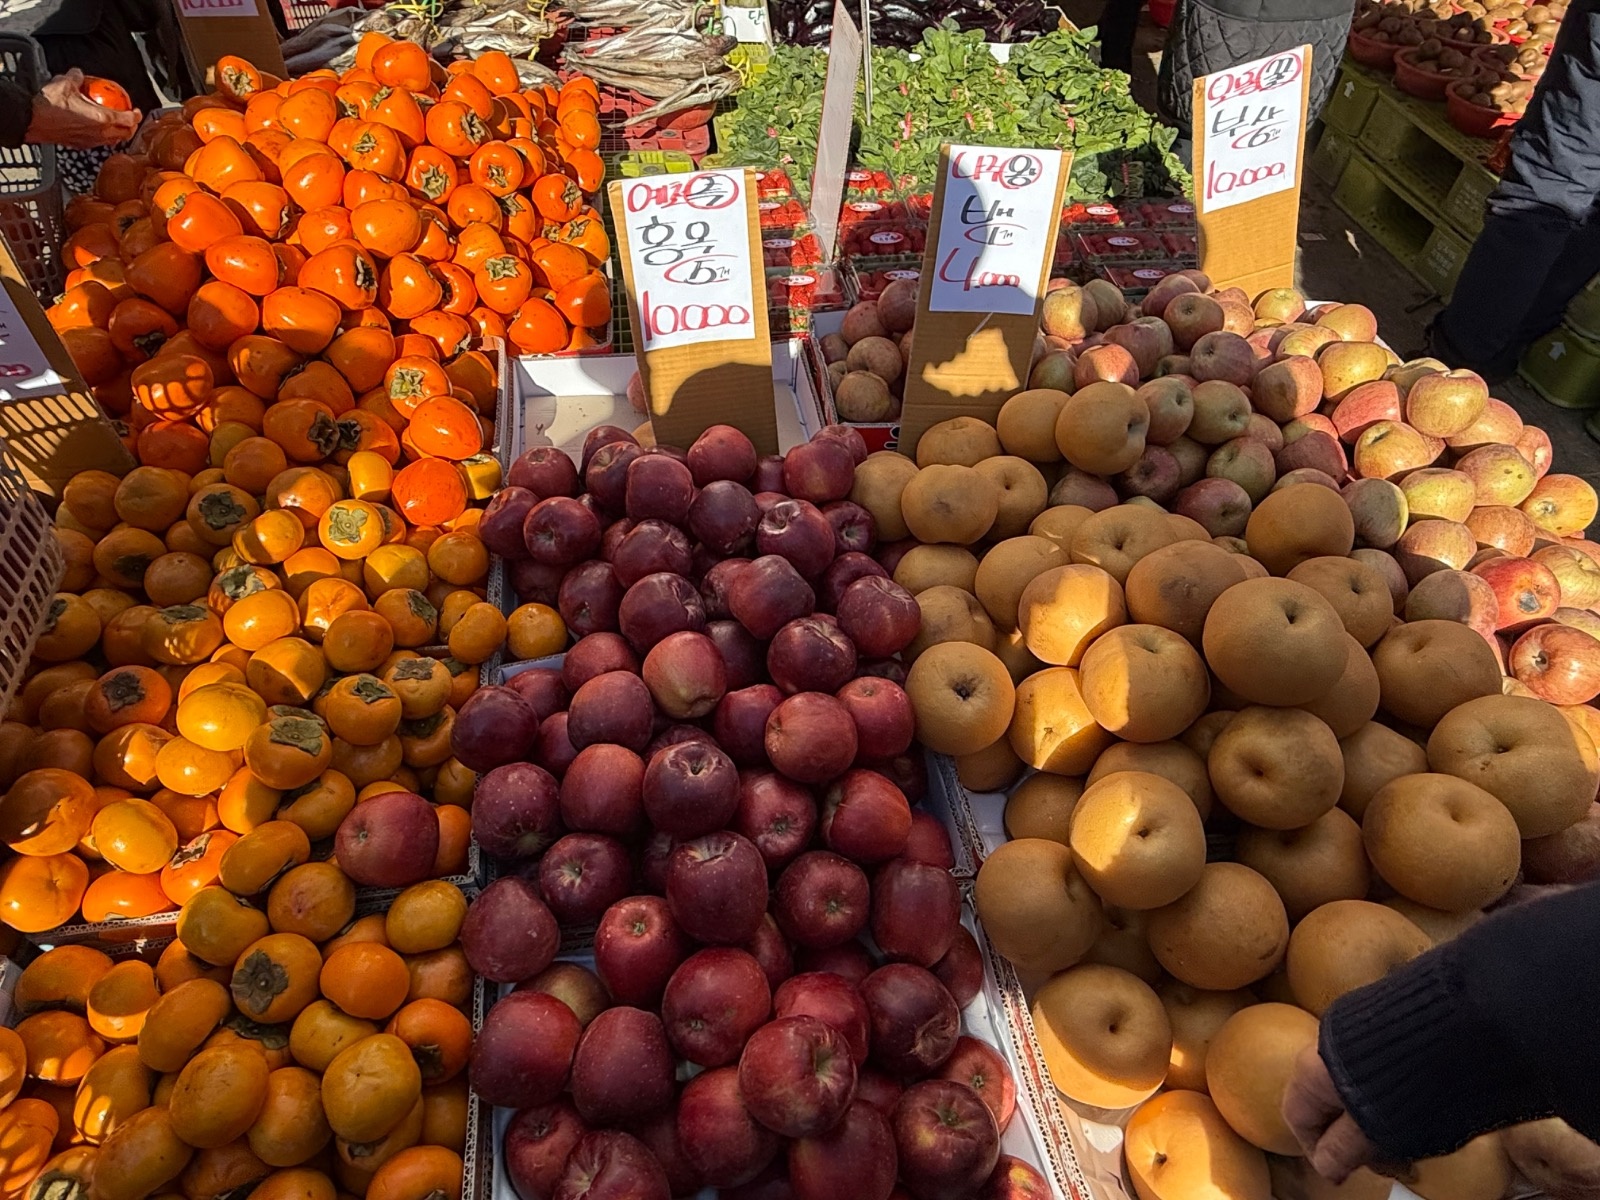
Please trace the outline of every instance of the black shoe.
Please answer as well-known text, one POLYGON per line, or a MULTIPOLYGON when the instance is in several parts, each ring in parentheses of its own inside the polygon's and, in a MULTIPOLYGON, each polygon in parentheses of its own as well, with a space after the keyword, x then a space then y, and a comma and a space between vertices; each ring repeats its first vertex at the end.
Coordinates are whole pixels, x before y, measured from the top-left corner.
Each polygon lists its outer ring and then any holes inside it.
POLYGON ((1478 360, 1458 350, 1441 329, 1439 318, 1435 317, 1426 331, 1427 345, 1427 355, 1439 359, 1452 368, 1471 370, 1484 379, 1485 383, 1493 386, 1511 378, 1516 374, 1521 355, 1521 349, 1508 350, 1493 360, 1478 360))

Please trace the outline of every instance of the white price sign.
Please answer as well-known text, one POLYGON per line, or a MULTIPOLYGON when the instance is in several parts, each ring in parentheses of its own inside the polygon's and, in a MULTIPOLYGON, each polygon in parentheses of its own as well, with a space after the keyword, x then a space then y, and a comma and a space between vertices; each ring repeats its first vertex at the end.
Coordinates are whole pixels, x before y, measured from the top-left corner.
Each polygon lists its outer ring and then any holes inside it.
POLYGON ((1054 251, 1055 207, 1064 156, 1059 150, 992 148, 951 145, 948 149, 948 173, 944 181, 933 278, 928 303, 928 311, 1033 314, 1036 308, 1045 262, 1054 251))
POLYGON ((1204 141, 1201 180, 1201 208, 1210 213, 1296 187, 1302 135, 1310 48, 1304 46, 1204 77, 1203 126, 1204 141))
POLYGON ((651 177, 623 184, 623 222, 641 327, 636 333, 644 352, 706 342, 755 339, 751 236, 744 172, 713 170, 681 175, 651 177))
POLYGON ((192 18, 215 18, 220 17, 243 18, 254 18, 260 14, 255 0, 179 0, 179 11, 182 16, 192 18))
POLYGON ((33 395, 51 395, 60 391, 65 382, 51 365, 4 287, 0 287, 0 400, 14 400, 33 395))
POLYGON ((771 33, 766 6, 764 0, 753 8, 725 4, 722 9, 725 31, 742 43, 771 45, 771 33))

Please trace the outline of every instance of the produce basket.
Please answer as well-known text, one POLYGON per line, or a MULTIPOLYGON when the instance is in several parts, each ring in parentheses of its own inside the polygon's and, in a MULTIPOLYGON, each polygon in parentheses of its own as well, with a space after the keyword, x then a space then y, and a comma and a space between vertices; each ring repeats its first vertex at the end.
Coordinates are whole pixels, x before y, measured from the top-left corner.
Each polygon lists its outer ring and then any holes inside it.
MULTIPOLYGON (((19 268, 35 294, 45 299, 60 293, 64 277, 59 250, 66 236, 62 199, 56 172, 55 147, 27 145, 18 148, 0 147, 0 228, 18 262, 19 268)), ((0 33, 0 77, 15 81, 31 95, 50 77, 40 45, 31 38, 0 33)))
POLYGON ((34 645, 49 617, 66 564, 48 515, 11 460, 4 443, 0 441, 0 603, 7 617, 0 633, 0 707, 7 706, 20 685, 34 645))

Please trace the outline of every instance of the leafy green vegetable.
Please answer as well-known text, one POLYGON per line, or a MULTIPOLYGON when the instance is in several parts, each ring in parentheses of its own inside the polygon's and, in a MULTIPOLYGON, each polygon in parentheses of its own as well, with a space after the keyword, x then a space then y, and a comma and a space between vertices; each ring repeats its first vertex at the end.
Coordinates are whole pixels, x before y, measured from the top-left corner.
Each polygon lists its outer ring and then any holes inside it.
MULTIPOLYGON (((1141 108, 1132 98, 1127 75, 1099 67, 1092 54, 1095 30, 1059 31, 1013 47, 1009 63, 999 64, 986 49, 982 31, 960 32, 953 22, 925 31, 914 56, 893 48, 873 50, 874 95, 870 113, 866 111, 863 85, 857 84, 852 163, 886 173, 910 186, 932 189, 941 144, 950 142, 1005 146, 1058 147, 1075 151, 1067 198, 1081 203, 1111 197, 1186 193, 1191 181, 1171 150, 1178 133, 1141 108)), ((768 70, 739 96, 739 109, 719 124, 722 151, 738 164, 785 166, 799 187, 806 188, 813 167, 828 57, 821 48, 775 47, 768 70)))

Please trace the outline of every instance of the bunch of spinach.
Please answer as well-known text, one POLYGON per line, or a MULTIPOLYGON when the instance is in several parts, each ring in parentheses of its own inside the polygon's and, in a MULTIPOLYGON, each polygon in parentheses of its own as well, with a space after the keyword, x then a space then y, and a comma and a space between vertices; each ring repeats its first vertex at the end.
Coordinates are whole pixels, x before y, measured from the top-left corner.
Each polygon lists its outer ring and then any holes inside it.
MULTIPOLYGON (((1075 151, 1068 198, 1082 202, 1121 196, 1183 194, 1191 182, 1171 150, 1177 134, 1133 101, 1126 74, 1100 68, 1093 57, 1094 31, 1059 31, 1013 47, 1009 63, 998 63, 986 48, 982 31, 962 32, 951 22, 925 31, 914 53, 881 47, 873 50, 874 95, 870 113, 858 82, 854 119, 852 164, 884 172, 912 187, 931 189, 942 143, 961 142, 998 146, 1061 147, 1075 151)), ((826 69, 826 53, 812 48, 778 47, 767 72, 739 96, 739 110, 721 123, 722 150, 738 163, 785 166, 802 186, 812 171, 826 69)))

